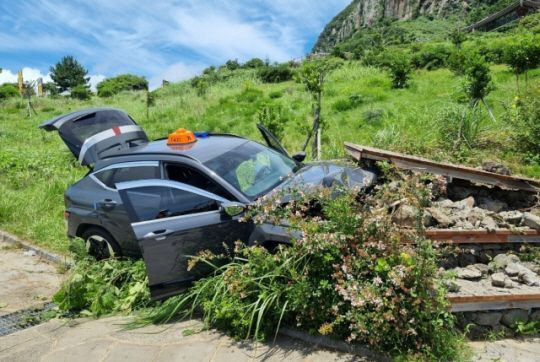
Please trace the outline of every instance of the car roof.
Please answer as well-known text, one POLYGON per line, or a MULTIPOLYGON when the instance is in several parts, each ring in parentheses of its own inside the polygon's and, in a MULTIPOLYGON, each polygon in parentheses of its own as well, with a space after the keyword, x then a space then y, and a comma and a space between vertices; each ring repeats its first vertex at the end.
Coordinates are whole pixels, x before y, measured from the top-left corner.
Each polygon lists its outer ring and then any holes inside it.
POLYGON ((130 148, 124 151, 111 154, 96 163, 96 170, 116 162, 117 158, 122 158, 122 162, 126 161, 126 158, 133 159, 137 159, 137 156, 156 155, 178 156, 190 158, 199 162, 203 163, 229 151, 241 145, 251 141, 247 139, 233 135, 213 134, 209 134, 204 137, 198 137, 196 141, 190 144, 182 145, 167 145, 167 139, 156 140, 140 146, 130 148))

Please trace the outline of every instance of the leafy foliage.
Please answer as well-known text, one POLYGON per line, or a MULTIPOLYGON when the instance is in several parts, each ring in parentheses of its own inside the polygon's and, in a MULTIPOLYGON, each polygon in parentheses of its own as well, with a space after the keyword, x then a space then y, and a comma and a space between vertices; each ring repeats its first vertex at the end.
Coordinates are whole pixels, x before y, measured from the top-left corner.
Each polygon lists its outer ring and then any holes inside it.
POLYGON ((90 79, 86 76, 88 72, 74 57, 69 55, 63 57, 55 66, 50 68, 50 76, 61 92, 71 89, 79 85, 86 85, 90 79))
POLYGON ((540 164, 540 89, 535 89, 530 96, 522 98, 517 98, 512 108, 510 115, 510 120, 514 130, 513 138, 515 147, 518 151, 522 153, 522 157, 526 162, 540 164))
POLYGON ((293 75, 293 72, 290 67, 286 64, 276 64, 272 65, 267 65, 260 68, 258 72, 258 75, 263 82, 268 83, 275 83, 284 82, 292 79, 293 75))
POLYGON ((411 61, 409 57, 405 54, 393 54, 393 55, 389 62, 388 67, 392 80, 392 88, 403 88, 407 87, 408 82, 412 68, 411 67, 411 61))
MULTIPOLYGON (((135 261, 131 260, 112 259, 97 261, 90 257, 83 257, 78 259, 61 288, 53 297, 53 301, 57 304, 60 311, 92 316, 96 317, 113 313, 128 313, 134 310, 147 306, 150 301, 145 265, 142 260, 135 261)), ((78 255, 84 255, 84 247, 81 243, 75 243, 78 255)))
POLYGON ((81 84, 72 87, 71 89, 70 96, 73 98, 81 100, 89 100, 92 94, 88 86, 81 84))
POLYGON ((0 100, 18 96, 19 95, 19 91, 15 85, 9 83, 5 83, 5 84, 0 85, 0 100))
POLYGON ((283 137, 286 120, 282 117, 281 113, 281 109, 274 107, 264 106, 258 113, 258 122, 264 126, 280 141, 283 137))
POLYGON ((454 105, 446 108, 437 115, 438 122, 437 127, 439 134, 440 146, 447 150, 454 152, 459 152, 464 148, 469 149, 474 148, 477 144, 478 138, 482 130, 484 118, 478 107, 474 106, 472 108, 460 105, 454 105))
POLYGON ((252 58, 243 64, 243 67, 246 68, 252 68, 254 69, 259 68, 265 66, 265 65, 264 61, 259 58, 252 58))
POLYGON ((148 81, 143 77, 138 76, 131 74, 123 74, 118 76, 106 79, 97 85, 97 92, 98 96, 103 97, 109 97, 114 95, 122 91, 133 90, 148 90, 148 81))
MULTIPOLYGON (((161 306, 141 316, 136 323, 165 322, 178 316, 187 317, 197 310, 202 310, 204 321, 210 326, 217 327, 238 338, 268 338, 273 336, 282 324, 291 324, 313 333, 328 335, 353 342, 367 343, 377 350, 394 353, 421 353, 434 359, 441 358, 451 359, 458 351, 459 344, 452 315, 448 310, 444 287, 435 279, 437 275, 436 254, 417 232, 405 235, 380 208, 398 197, 408 197, 418 208, 420 221, 422 217, 421 207, 430 199, 430 193, 417 178, 404 178, 399 194, 384 188, 374 197, 338 189, 323 189, 307 194, 301 191, 287 190, 293 193, 293 200, 283 208, 278 198, 262 198, 247 215, 257 222, 277 223, 284 219, 300 231, 302 236, 289 247, 278 247, 274 254, 259 246, 247 247, 237 244, 235 257, 225 266, 217 268, 214 276, 198 281, 187 294, 170 299, 161 306), (404 238, 417 240, 416 245, 403 243, 404 238)), ((210 263, 225 256, 213 256, 205 252, 193 261, 210 263)))
POLYGON ((465 77, 464 90, 471 102, 471 104, 475 104, 479 101, 484 99, 488 95, 491 90, 491 78, 490 69, 484 57, 475 53, 469 54, 469 56, 465 65, 465 77))

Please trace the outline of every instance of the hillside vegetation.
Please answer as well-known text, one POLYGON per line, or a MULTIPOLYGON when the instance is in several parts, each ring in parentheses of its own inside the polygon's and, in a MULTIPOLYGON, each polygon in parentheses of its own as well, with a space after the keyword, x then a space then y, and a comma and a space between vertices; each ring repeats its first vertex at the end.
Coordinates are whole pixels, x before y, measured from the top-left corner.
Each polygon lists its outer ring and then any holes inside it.
MULTIPOLYGON (((207 70, 205 76, 166 86, 147 95, 145 91, 126 91, 107 97, 93 97, 85 101, 62 97, 32 98, 37 114, 27 118, 26 101, 18 98, 0 99, 0 227, 56 251, 66 252, 68 243, 62 218, 64 190, 83 176, 88 169, 80 167, 56 134, 38 130, 36 126, 49 118, 84 107, 109 106, 125 110, 145 129, 151 138, 159 138, 180 127, 201 131, 227 132, 261 140, 255 124, 270 119, 282 129, 283 144, 291 153, 301 149, 312 121, 312 100, 303 85, 290 78, 299 68, 294 64, 276 65, 277 83, 263 83, 259 61, 240 68, 232 62, 226 66, 207 70)), ((477 166, 484 160, 500 161, 509 166, 514 173, 540 178, 540 168, 537 158, 525 159, 515 140, 516 133, 525 132, 534 144, 534 130, 515 123, 517 108, 526 98, 539 100, 540 69, 529 70, 527 86, 521 75, 519 98, 514 72, 502 61, 493 60, 490 66, 493 88, 485 99, 496 120, 489 118, 483 105, 479 103, 475 118, 468 120, 472 141, 467 138, 466 147, 455 147, 456 119, 467 113, 468 105, 463 88, 464 77, 452 73, 445 62, 437 66, 417 65, 410 75, 408 87, 393 90, 391 78, 385 68, 369 66, 365 56, 362 60, 349 59, 342 62, 341 66, 330 74, 324 88, 322 103, 322 154, 325 159, 345 157, 343 142, 347 141, 477 166)), ((508 44, 529 36, 538 44, 538 36, 524 30, 514 33, 475 35, 461 45, 463 49, 484 49, 488 57, 496 54, 497 44, 508 44)), ((449 41, 417 44, 421 48, 452 47, 449 41)), ((528 108, 532 115, 527 119, 534 124, 534 103, 528 108)), ((412 53, 416 51, 412 46, 404 50, 412 53)))

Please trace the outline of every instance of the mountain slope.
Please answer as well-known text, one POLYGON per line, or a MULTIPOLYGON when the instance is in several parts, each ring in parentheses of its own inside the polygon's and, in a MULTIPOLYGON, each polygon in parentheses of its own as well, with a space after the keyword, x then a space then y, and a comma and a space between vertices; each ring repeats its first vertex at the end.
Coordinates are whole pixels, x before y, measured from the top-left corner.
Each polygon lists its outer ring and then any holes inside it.
POLYGON ((320 35, 313 49, 314 53, 331 51, 333 47, 350 38, 363 29, 372 27, 385 19, 392 20, 414 20, 421 16, 431 19, 438 18, 446 18, 452 15, 460 15, 458 21, 472 21, 480 18, 511 3, 514 0, 386 0, 355 0, 335 17, 324 29, 320 35))

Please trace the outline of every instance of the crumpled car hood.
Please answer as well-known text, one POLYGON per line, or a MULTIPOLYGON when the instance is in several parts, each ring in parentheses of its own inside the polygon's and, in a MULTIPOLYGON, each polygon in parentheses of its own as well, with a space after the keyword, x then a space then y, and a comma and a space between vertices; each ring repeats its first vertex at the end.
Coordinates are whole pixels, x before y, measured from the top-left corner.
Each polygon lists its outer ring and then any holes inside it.
POLYGON ((375 173, 359 167, 355 167, 349 164, 334 162, 317 162, 308 164, 299 170, 290 178, 280 185, 276 190, 281 189, 300 187, 301 188, 320 187, 318 186, 328 187, 341 185, 351 188, 355 187, 364 188, 369 186, 375 183, 377 178, 375 173))

